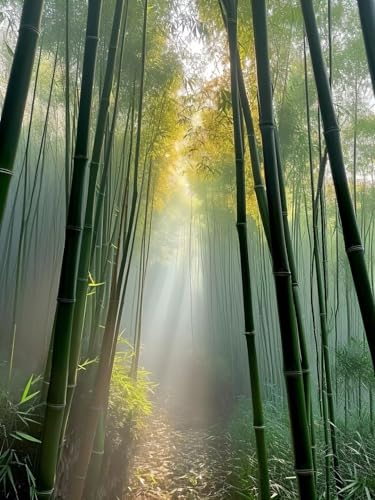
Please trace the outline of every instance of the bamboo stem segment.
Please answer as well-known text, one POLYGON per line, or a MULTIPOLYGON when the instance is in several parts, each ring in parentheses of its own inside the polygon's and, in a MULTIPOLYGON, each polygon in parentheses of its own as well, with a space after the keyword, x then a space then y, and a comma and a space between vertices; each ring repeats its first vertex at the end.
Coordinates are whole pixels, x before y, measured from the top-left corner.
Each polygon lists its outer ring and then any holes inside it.
POLYGON ((325 137, 336 195, 341 220, 346 251, 350 266, 364 326, 373 364, 375 370, 375 304, 373 294, 364 256, 364 249, 358 227, 349 188, 345 167, 341 143, 340 133, 333 104, 330 86, 322 51, 318 29, 312 0, 301 0, 301 5, 309 47, 323 124, 325 137))
POLYGON ((44 0, 24 0, 17 43, 6 93, 4 101, 0 123, 0 226, 3 218, 9 187, 13 173, 13 168, 17 150, 31 77, 40 30, 40 24, 44 2, 44 0))

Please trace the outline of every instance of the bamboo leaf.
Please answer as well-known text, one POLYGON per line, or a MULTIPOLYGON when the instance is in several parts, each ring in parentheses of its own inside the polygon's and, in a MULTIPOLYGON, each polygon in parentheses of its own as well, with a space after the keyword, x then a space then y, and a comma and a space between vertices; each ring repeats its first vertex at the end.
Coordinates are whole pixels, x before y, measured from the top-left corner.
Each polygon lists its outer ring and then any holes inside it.
POLYGON ((41 441, 33 436, 31 436, 31 435, 21 431, 15 431, 15 433, 11 433, 11 436, 18 440, 24 440, 29 441, 35 443, 41 443, 41 441))

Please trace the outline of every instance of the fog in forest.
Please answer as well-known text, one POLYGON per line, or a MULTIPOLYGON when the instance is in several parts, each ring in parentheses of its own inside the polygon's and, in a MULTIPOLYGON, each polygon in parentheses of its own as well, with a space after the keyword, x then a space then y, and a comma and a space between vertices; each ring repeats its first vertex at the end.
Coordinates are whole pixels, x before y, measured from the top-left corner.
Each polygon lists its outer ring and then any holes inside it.
POLYGON ((0 0, 0 498, 26 500, 173 499, 375 499, 374 381, 375 281, 375 2, 340 0, 193 0, 65 0, 0 0))

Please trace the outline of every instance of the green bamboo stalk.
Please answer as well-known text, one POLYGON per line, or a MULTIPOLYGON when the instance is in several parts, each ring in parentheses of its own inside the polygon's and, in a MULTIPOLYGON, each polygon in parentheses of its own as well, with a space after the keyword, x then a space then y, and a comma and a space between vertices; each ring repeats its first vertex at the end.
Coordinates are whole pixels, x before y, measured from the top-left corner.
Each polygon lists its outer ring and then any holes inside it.
MULTIPOLYGON (((27 210, 26 206, 27 202, 28 183, 29 171, 28 167, 29 163, 29 157, 32 125, 35 111, 35 103, 37 87, 38 82, 42 51, 42 45, 41 43, 36 69, 34 86, 33 91, 28 129, 25 150, 24 159, 16 190, 16 194, 13 202, 12 213, 9 225, 10 227, 14 225, 13 218, 15 211, 22 174, 24 178, 23 189, 22 214, 20 231, 18 238, 19 241, 17 254, 14 297, 13 302, 11 343, 10 350, 8 372, 8 387, 10 387, 13 374, 13 365, 17 330, 16 319, 19 297, 19 290, 22 279, 23 267, 24 262, 23 257, 23 252, 25 229, 25 225, 27 210)), ((8 259, 3 259, 8 268, 10 264, 8 259)), ((6 254, 10 257, 10 251, 6 254)))
MULTIPOLYGON (((119 293, 123 276, 119 272, 119 277, 117 280, 119 252, 117 254, 116 262, 113 269, 109 305, 99 360, 99 364, 95 379, 94 389, 88 409, 83 431, 75 474, 72 480, 70 494, 71 498, 81 499, 87 479, 87 475, 99 419, 103 412, 104 408, 104 403, 110 381, 112 367, 110 361, 116 347, 118 330, 116 328, 118 318, 120 314, 120 298, 119 293)), ((121 259, 122 263, 127 260, 127 252, 124 252, 121 259)), ((120 267, 124 269, 125 265, 120 267)))
MULTIPOLYGON (((336 426, 331 371, 331 366, 329 352, 328 337, 327 314, 321 266, 318 231, 318 217, 316 199, 313 203, 313 258, 315 265, 319 310, 321 338, 323 370, 325 385, 322 379, 322 397, 324 407, 327 399, 327 406, 324 425, 325 425, 325 431, 329 430, 331 445, 335 479, 338 492, 343 486, 339 471, 339 463, 337 449, 336 426)), ((311 135, 309 133, 310 165, 310 170, 312 178, 311 135)), ((323 164, 326 159, 325 155, 321 162, 320 169, 324 169, 323 164)), ((321 195, 321 191, 316 193, 317 200, 321 195)), ((327 493, 327 499, 330 495, 328 486, 327 493)), ((314 200, 314 192, 312 191, 312 200, 314 200)), ((313 190, 313 180, 312 182, 312 188, 313 190)))
MULTIPOLYGON (((130 142, 126 168, 125 182, 124 181, 125 190, 122 203, 121 216, 117 221, 117 225, 112 232, 111 243, 108 249, 105 263, 102 269, 101 277, 100 281, 110 282, 110 277, 109 254, 112 243, 117 242, 116 247, 117 252, 119 252, 121 238, 120 237, 124 232, 128 203, 130 168, 132 153, 132 143, 134 124, 134 107, 133 102, 129 109, 123 142, 123 152, 121 164, 123 164, 125 156, 125 146, 130 116, 131 116, 130 142)), ((90 359, 97 355, 98 351, 99 330, 98 326, 101 324, 100 320, 101 316, 105 320, 108 304, 103 307, 104 296, 102 295, 97 302, 94 323, 89 340, 88 351, 88 355, 90 359)), ((93 234, 93 238, 97 238, 93 234)), ((108 293, 106 297, 108 300, 108 293)))
MULTIPOLYGON (((127 234, 120 265, 118 267, 118 260, 114 267, 112 280, 110 300, 105 329, 92 397, 89 405, 87 417, 83 431, 75 473, 70 485, 70 497, 76 500, 81 500, 83 493, 99 417, 104 403, 107 390, 111 377, 111 367, 109 362, 113 351, 116 347, 117 339, 117 332, 116 325, 120 314, 119 305, 125 267, 128 260, 128 251, 132 233, 135 234, 137 217, 137 206, 141 206, 137 188, 141 141, 145 67, 148 11, 148 0, 145 0, 143 15, 143 26, 141 68, 140 89, 138 109, 138 122, 136 147, 134 163, 134 184, 131 210, 127 234)), ((144 168, 142 179, 142 187, 144 178, 144 168)), ((118 251, 116 259, 120 257, 118 251)))
MULTIPOLYGON (((73 395, 77 382, 77 371, 81 347, 86 305, 88 282, 88 275, 90 263, 92 240, 93 218, 97 176, 101 158, 105 133, 105 126, 107 121, 110 95, 112 88, 116 56, 124 4, 124 0, 117 0, 115 7, 113 20, 103 87, 101 97, 92 155, 91 159, 87 202, 80 254, 76 294, 76 300, 74 312, 69 362, 69 370, 65 423, 67 423, 73 395)), ((117 115, 115 110, 109 142, 107 146, 107 151, 111 151, 117 115)), ((107 166, 109 163, 109 153, 105 158, 107 166)), ((118 93, 115 107, 117 110, 118 93)), ((121 72, 121 59, 120 61, 120 74, 121 72)))
POLYGON ((314 73, 326 142, 341 220, 347 256, 350 266, 360 308, 363 322, 374 368, 375 370, 375 304, 365 260, 362 242, 358 228, 354 209, 350 194, 342 151, 340 133, 334 109, 329 82, 324 62, 312 0, 301 0, 301 4, 307 37, 309 42, 311 59, 314 73))
POLYGON ((284 372, 288 397, 288 401, 295 460, 295 470, 297 478, 300 496, 303 500, 316 499, 315 482, 311 443, 310 430, 306 408, 303 375, 301 367, 298 332, 293 297, 292 283, 283 222, 277 159, 275 145, 275 129, 273 111, 270 69, 269 62, 266 14, 265 0, 252 0, 253 25, 255 42, 260 110, 260 126, 262 137, 269 213, 273 263, 284 364, 284 372))
POLYGON ((304 389, 305 394, 306 410, 311 430, 311 441, 313 452, 314 467, 316 462, 315 451, 315 432, 312 413, 311 391, 310 372, 305 330, 301 305, 300 298, 298 278, 289 226, 287 202, 286 197, 284 175, 281 162, 279 142, 277 130, 275 128, 275 142, 276 154, 281 205, 285 238, 288 260, 291 274, 293 298, 301 356, 301 368, 303 373, 304 389))
POLYGON ((368 62, 374 93, 375 93, 375 0, 357 0, 360 18, 364 40, 368 62))
MULTIPOLYGON (((135 381, 137 380, 141 343, 142 319, 143 309, 144 287, 146 275, 146 271, 148 264, 149 251, 150 247, 153 212, 153 202, 154 198, 152 195, 152 202, 149 210, 149 206, 152 171, 152 162, 150 162, 148 177, 146 200, 145 201, 145 215, 143 227, 141 248, 140 271, 139 296, 138 304, 139 310, 138 319, 136 323, 136 332, 134 340, 134 353, 130 373, 131 378, 135 381), (148 230, 148 235, 146 239, 147 228, 148 230), (147 221, 149 217, 151 221, 147 221)), ((117 331, 120 327, 120 317, 117 323, 117 331)), ((114 362, 114 357, 112 361, 112 367, 114 362)), ((123 292, 125 292, 126 288, 125 286, 123 292)), ((131 269, 129 265, 127 269, 131 269)), ((122 307, 124 303, 122 302, 122 307)))
POLYGON ((245 85, 239 55, 237 54, 238 87, 241 106, 245 123, 247 134, 254 183, 254 187, 263 227, 269 248, 271 247, 271 240, 269 226, 269 218, 266 191, 261 173, 259 157, 256 141, 252 116, 245 85))
POLYGON ((70 26, 70 0, 66 0, 65 3, 65 185, 66 209, 68 212, 69 202, 70 187, 71 165, 71 136, 71 122, 70 99, 70 26))
MULTIPOLYGON (((303 322, 300 301, 296 266, 295 266, 289 227, 287 208, 284 183, 280 157, 279 152, 278 141, 276 141, 276 150, 278 162, 278 172, 279 178, 282 209, 289 263, 291 271, 293 291, 293 297, 296 315, 298 330, 301 352, 301 362, 303 373, 306 402, 311 429, 311 434, 313 450, 315 450, 313 421, 312 417, 309 361, 308 360, 305 330, 303 322)), ((268 246, 271 252, 271 240, 269 226, 269 217, 266 192, 260 170, 259 155, 258 155, 251 112, 246 92, 242 71, 240 67, 240 61, 238 56, 238 76, 240 99, 247 132, 256 196, 263 226, 268 246)), ((315 452, 313 456, 315 462, 315 452)))
POLYGON ((84 498, 92 500, 96 498, 97 489, 99 482, 101 479, 101 474, 102 464, 104 456, 105 450, 105 416, 103 410, 100 415, 98 423, 92 452, 88 472, 87 479, 84 492, 84 498))
POLYGON ((38 497, 42 499, 49 499, 53 495, 55 478, 66 400, 67 381, 69 366, 69 356, 77 277, 79 255, 82 229, 82 214, 86 199, 84 190, 85 184, 85 176, 88 158, 88 146, 92 100, 101 6, 102 0, 90 0, 88 8, 85 49, 83 67, 76 142, 71 191, 67 221, 65 242, 55 317, 53 337, 53 348, 50 379, 37 476, 38 497))
POLYGON ((237 14, 237 0, 221 0, 220 4, 222 9, 224 21, 227 28, 230 55, 231 91, 236 174, 237 204, 237 226, 241 265, 244 323, 247 348, 253 411, 253 427, 255 435, 258 464, 259 497, 263 500, 268 500, 270 496, 267 449, 265 439, 265 428, 258 362, 255 340, 255 329, 252 300, 250 266, 248 252, 246 204, 246 195, 244 159, 240 102, 238 75, 239 71, 238 65, 237 14))
POLYGON ((24 0, 17 43, 6 93, 4 101, 0 123, 0 226, 2 221, 6 204, 7 196, 12 175, 23 118, 34 62, 44 1, 40 0, 24 0))

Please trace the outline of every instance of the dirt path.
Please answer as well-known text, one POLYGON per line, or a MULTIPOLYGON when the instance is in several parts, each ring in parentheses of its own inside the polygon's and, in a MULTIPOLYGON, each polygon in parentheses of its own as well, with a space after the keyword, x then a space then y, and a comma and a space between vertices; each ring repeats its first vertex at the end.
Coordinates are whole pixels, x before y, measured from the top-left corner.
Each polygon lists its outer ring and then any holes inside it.
POLYGON ((173 423, 166 413, 156 408, 148 420, 139 442, 130 472, 130 480, 128 494, 124 497, 128 500, 135 499, 217 499, 230 498, 226 479, 229 473, 225 470, 226 456, 229 451, 229 440, 228 436, 216 437, 220 434, 218 429, 188 428, 184 422, 173 423))

